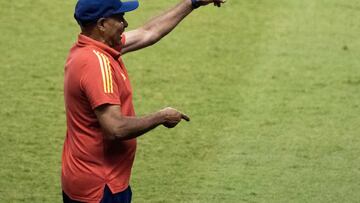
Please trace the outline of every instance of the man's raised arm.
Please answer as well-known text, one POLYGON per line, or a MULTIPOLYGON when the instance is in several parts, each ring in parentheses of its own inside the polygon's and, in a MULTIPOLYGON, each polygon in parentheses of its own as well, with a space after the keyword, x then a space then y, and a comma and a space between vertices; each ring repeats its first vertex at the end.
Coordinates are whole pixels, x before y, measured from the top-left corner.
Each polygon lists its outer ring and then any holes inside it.
POLYGON ((126 41, 122 48, 122 54, 140 49, 151 45, 157 42, 171 31, 195 8, 199 6, 204 6, 212 3, 216 6, 220 7, 222 3, 225 3, 225 0, 183 0, 174 7, 166 11, 162 14, 152 19, 139 28, 128 32, 124 33, 126 41))

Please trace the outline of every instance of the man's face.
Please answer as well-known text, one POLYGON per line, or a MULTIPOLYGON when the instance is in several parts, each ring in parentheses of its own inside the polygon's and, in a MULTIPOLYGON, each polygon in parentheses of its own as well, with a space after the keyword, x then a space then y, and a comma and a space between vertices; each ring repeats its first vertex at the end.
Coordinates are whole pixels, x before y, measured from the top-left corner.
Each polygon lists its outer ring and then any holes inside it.
POLYGON ((117 47, 121 46, 121 36, 123 32, 124 32, 126 27, 128 27, 128 23, 127 22, 124 18, 124 14, 117 14, 119 15, 114 15, 105 19, 104 26, 105 30, 104 31, 104 38, 106 43, 111 47, 117 47))

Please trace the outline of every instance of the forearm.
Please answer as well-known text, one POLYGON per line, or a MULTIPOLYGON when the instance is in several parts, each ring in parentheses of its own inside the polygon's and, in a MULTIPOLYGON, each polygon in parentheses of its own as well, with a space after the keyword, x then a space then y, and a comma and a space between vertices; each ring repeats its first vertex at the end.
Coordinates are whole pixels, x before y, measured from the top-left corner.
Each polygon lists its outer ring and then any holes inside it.
POLYGON ((152 19, 137 29, 129 31, 124 33, 126 39, 125 44, 122 45, 121 53, 124 54, 141 49, 156 43, 174 29, 186 16, 192 12, 192 10, 198 6, 203 6, 207 5, 211 3, 219 7, 226 1, 224 0, 199 0, 193 5, 191 0, 183 0, 172 8, 166 11, 162 14, 152 19))
POLYGON ((143 26, 142 29, 152 33, 152 39, 153 41, 157 41, 163 37, 176 27, 188 14, 190 14, 193 9, 192 7, 191 0, 182 0, 181 2, 174 7, 166 11, 162 14, 152 19, 143 26))
POLYGON ((116 139, 123 140, 131 139, 139 136, 153 129, 159 125, 163 125, 168 128, 173 128, 183 119, 189 122, 190 118, 184 114, 170 107, 165 108, 161 110, 143 117, 137 117, 123 116, 119 105, 113 105, 105 104, 95 108, 95 113, 98 119, 102 129, 104 133, 104 138, 107 139, 112 140, 116 139))
POLYGON ((162 112, 157 112, 141 117, 122 117, 117 119, 118 123, 117 121, 113 126, 112 130, 108 133, 107 137, 111 139, 116 139, 125 140, 134 138, 142 135, 162 124, 164 121, 164 116, 160 113, 162 112))

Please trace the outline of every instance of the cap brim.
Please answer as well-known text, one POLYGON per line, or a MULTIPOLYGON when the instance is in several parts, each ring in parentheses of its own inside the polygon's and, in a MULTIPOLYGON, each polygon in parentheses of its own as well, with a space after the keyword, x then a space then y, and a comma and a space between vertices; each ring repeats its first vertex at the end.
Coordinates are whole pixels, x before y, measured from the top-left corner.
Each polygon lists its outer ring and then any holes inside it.
POLYGON ((132 11, 138 8, 139 6, 139 2, 135 0, 136 1, 124 1, 122 2, 122 6, 116 11, 114 12, 117 13, 123 13, 132 11))

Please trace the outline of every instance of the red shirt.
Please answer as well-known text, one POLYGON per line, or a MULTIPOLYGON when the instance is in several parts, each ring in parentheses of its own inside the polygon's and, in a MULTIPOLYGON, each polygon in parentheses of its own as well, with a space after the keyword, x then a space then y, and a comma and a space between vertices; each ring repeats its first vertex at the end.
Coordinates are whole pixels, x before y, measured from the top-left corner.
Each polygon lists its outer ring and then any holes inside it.
MULTIPOLYGON (((103 104, 109 104, 120 105, 122 115, 129 116, 135 116, 132 100, 132 92, 130 82, 124 65, 120 57, 120 52, 100 42, 94 40, 83 35, 79 35, 77 43, 71 48, 65 67, 64 90, 67 124, 67 131, 63 149, 62 160, 62 188, 67 195, 72 199, 85 202, 99 202, 103 195, 104 186, 107 185, 113 193, 120 192, 128 188, 131 171, 136 149, 136 139, 125 141, 106 141, 94 111, 95 108, 103 104)), ((125 39, 123 35, 122 42, 124 44, 125 39)))

